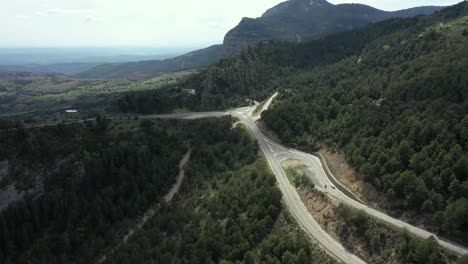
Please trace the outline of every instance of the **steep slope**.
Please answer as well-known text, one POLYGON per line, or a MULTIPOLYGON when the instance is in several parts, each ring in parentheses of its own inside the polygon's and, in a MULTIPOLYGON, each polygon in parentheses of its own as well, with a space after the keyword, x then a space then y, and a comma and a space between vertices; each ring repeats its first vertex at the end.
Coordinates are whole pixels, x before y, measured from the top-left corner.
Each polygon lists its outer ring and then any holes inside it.
POLYGON ((147 61, 119 64, 104 64, 78 74, 77 78, 106 79, 154 75, 181 70, 207 66, 215 63, 225 56, 238 52, 242 47, 252 43, 264 41, 275 41, 301 43, 309 40, 321 38, 330 34, 363 26, 373 22, 379 21, 394 17, 406 17, 424 14, 429 14, 441 9, 440 7, 420 7, 393 12, 387 12, 364 5, 354 4, 333 5, 324 0, 289 0, 278 5, 265 12, 263 16, 257 19, 243 18, 239 25, 226 34, 223 45, 217 45, 204 49, 196 51, 177 57, 160 61, 147 61))
POLYGON ((332 33, 348 30, 374 22, 397 17, 407 17, 425 14, 430 14, 442 8, 438 7, 420 7, 393 12, 382 11, 369 6, 358 4, 346 4, 334 5, 324 0, 291 0, 282 3, 268 10, 259 18, 254 19, 248 18, 244 18, 239 25, 227 33, 224 40, 224 46, 226 54, 231 54, 239 50, 244 46, 253 42, 273 40, 276 41, 297 42, 298 43, 320 38, 332 33))
POLYGON ((119 64, 104 64, 80 73, 76 75, 76 77, 90 79, 113 79, 127 77, 145 77, 163 74, 166 73, 208 66, 216 62, 223 57, 223 49, 221 45, 215 45, 204 49, 194 51, 174 58, 163 60, 152 60, 119 64))

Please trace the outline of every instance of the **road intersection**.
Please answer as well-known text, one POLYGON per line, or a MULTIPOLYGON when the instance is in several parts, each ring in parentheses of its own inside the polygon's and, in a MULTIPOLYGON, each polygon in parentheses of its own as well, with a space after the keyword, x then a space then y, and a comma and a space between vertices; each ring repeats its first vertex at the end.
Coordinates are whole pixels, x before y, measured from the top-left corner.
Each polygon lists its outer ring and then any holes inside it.
MULTIPOLYGON (((311 177, 317 189, 326 192, 326 194, 334 197, 343 203, 356 209, 362 210, 371 216, 384 221, 399 228, 405 229, 414 235, 423 239, 434 236, 442 247, 460 255, 464 255, 468 254, 468 249, 455 243, 439 238, 434 234, 387 215, 368 206, 345 194, 338 188, 324 188, 327 186, 333 186, 332 181, 328 178, 324 168, 319 158, 313 155, 280 145, 267 137, 260 131, 257 125, 257 121, 261 118, 261 112, 267 109, 276 95, 275 94, 263 105, 259 112, 254 115, 254 111, 259 104, 249 107, 240 108, 229 111, 185 113, 154 115, 141 115, 137 117, 140 119, 179 119, 192 120, 206 118, 215 118, 227 116, 232 116, 238 118, 241 123, 245 124, 250 134, 257 140, 260 147, 266 158, 268 163, 278 182, 285 201, 292 214, 298 222, 301 227, 310 235, 329 253, 344 263, 356 264, 365 262, 345 249, 341 244, 324 231, 311 215, 302 201, 296 189, 290 184, 286 175, 280 163, 291 159, 303 162, 315 177, 311 177)), ((29 128, 56 125, 51 123, 26 127, 29 128)), ((87 121, 85 120, 79 120, 67 123, 77 123, 87 121)), ((111 117, 111 119, 119 119, 123 117, 111 117)))
MULTIPOLYGON (((231 115, 240 119, 247 127, 250 133, 255 137, 267 159, 270 166, 278 181, 285 200, 291 211, 301 226, 310 234, 319 241, 322 246, 333 255, 345 263, 365 263, 361 260, 347 251, 335 240, 326 233, 309 214, 305 206, 301 200, 296 190, 289 182, 280 163, 289 159, 302 161, 313 174, 312 179, 317 189, 326 192, 327 194, 336 198, 343 203, 356 209, 362 210, 371 216, 384 221, 399 228, 407 230, 415 236, 425 239, 433 235, 441 246, 451 251, 460 255, 464 255, 468 254, 468 249, 460 245, 438 237, 432 233, 387 215, 360 202, 356 201, 353 197, 349 197, 337 188, 330 188, 326 189, 326 186, 333 186, 332 182, 327 176, 324 168, 319 158, 314 155, 283 146, 267 138, 259 129, 256 122, 260 117, 252 115, 255 107, 249 108, 241 108, 230 112, 231 115)), ((262 110, 267 109, 274 95, 262 110)))

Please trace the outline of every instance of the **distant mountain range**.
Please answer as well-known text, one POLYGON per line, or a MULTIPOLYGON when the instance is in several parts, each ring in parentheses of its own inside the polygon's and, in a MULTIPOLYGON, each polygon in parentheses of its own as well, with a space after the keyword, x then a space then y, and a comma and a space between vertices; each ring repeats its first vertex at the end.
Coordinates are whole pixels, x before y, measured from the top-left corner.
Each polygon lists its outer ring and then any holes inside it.
POLYGON ((102 64, 77 74, 75 77, 89 79, 116 79, 124 77, 140 77, 151 76, 188 69, 197 68, 210 65, 217 62, 224 54, 223 45, 215 45, 210 47, 192 52, 169 59, 161 60, 151 60, 135 62, 110 64, 102 64))
POLYGON ((244 17, 240 23, 226 34, 223 45, 219 45, 196 51, 171 59, 146 61, 133 63, 113 64, 104 64, 76 75, 81 78, 106 79, 163 74, 169 72, 205 66, 213 63, 225 56, 231 55, 250 43, 262 41, 305 42, 311 40, 318 39, 331 34, 364 26, 370 23, 398 17, 407 17, 434 13, 442 8, 434 6, 420 7, 392 12, 383 11, 369 6, 358 4, 344 4, 334 5, 324 0, 291 0, 282 3, 268 10, 259 18, 253 19, 244 17))
POLYGON ((24 72, 42 74, 59 74, 74 75, 100 65, 105 64, 122 63, 149 60, 161 60, 181 55, 197 48, 194 47, 160 47, 142 46, 140 47, 91 47, 77 48, 73 47, 53 48, 0 48, 0 73, 7 73, 24 72))
POLYGON ((58 74, 73 75, 88 70, 102 64, 100 63, 91 62, 89 63, 68 63, 46 64, 32 64, 10 65, 0 65, 0 73, 16 73, 21 72, 41 74, 49 74, 54 73, 58 74))

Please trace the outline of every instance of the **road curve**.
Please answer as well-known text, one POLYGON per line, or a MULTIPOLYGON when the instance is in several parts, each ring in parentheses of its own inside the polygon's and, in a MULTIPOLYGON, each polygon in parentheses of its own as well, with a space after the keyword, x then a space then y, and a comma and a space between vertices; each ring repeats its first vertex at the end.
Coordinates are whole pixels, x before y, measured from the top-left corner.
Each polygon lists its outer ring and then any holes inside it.
MULTIPOLYGON (((316 176, 313 180, 317 188, 332 196, 337 198, 344 203, 357 209, 365 211, 368 214, 400 228, 404 228, 414 235, 423 238, 434 236, 442 247, 460 255, 464 255, 468 254, 467 248, 447 240, 439 238, 432 233, 394 218, 354 200, 343 193, 338 189, 325 188, 325 185, 329 186, 333 185, 326 175, 323 167, 318 157, 294 149, 288 148, 270 140, 260 132, 255 122, 259 117, 251 117, 256 106, 239 108, 228 112, 203 112, 172 114, 152 115, 141 115, 137 118, 144 119, 184 119, 189 120, 205 118, 216 118, 230 115, 239 118, 241 122, 245 123, 250 132, 257 140, 272 170, 276 177, 286 202, 292 213, 303 229, 316 238, 319 243, 331 254, 340 260, 346 263, 365 263, 360 259, 346 250, 346 249, 323 230, 307 211, 296 190, 289 182, 279 162, 289 159, 297 159, 303 161, 307 166, 316 176)), ((41 127, 56 125, 58 123, 37 125, 25 128, 41 127)), ((272 100, 270 99, 262 110, 267 109, 272 100)), ((74 123, 84 122, 85 120, 69 122, 74 123)), ((118 119, 122 117, 109 117, 112 119, 118 119)))
POLYGON ((316 156, 293 149, 285 147, 268 139, 264 139, 268 142, 270 149, 277 160, 281 162, 285 160, 292 159, 299 160, 306 164, 307 168, 312 171, 314 175, 313 179, 316 188, 336 198, 345 204, 359 210, 363 210, 368 214, 395 226, 399 228, 406 229, 414 235, 424 239, 434 235, 440 245, 445 248, 460 255, 468 254, 468 249, 462 246, 447 240, 437 237, 437 235, 387 215, 356 200, 348 196, 338 189, 325 188, 325 186, 332 186, 334 185, 327 176, 320 159, 316 156))
MULTIPOLYGON (((350 253, 322 229, 309 213, 300 198, 296 190, 289 182, 280 164, 283 161, 287 159, 296 159, 304 162, 307 166, 316 176, 313 180, 317 188, 325 193, 338 199, 344 203, 356 209, 365 211, 368 214, 384 221, 397 227, 406 229, 412 234, 421 238, 435 237, 441 246, 451 251, 461 255, 468 254, 468 249, 462 246, 447 240, 439 238, 434 234, 387 215, 353 199, 346 195, 338 189, 325 188, 325 186, 330 186, 334 185, 326 175, 325 171, 318 157, 290 148, 281 145, 269 139, 262 134, 255 122, 260 118, 251 116, 256 107, 245 107, 226 112, 208 112, 177 114, 146 116, 140 116, 140 118, 145 118, 192 119, 199 118, 220 117, 230 115, 239 118, 240 121, 246 125, 249 131, 257 140, 272 170, 276 177, 285 200, 293 215, 297 220, 303 229, 313 236, 329 253, 346 263, 364 263, 364 261, 350 253)), ((267 109, 272 100, 270 99, 262 110, 267 109)))
POLYGON ((289 182, 278 160, 275 158, 273 150, 266 140, 265 136, 260 131, 250 115, 250 111, 234 111, 230 113, 241 120, 248 128, 250 133, 257 139, 258 143, 266 158, 269 165, 276 177, 281 191, 282 191, 284 199, 292 214, 304 230, 316 239, 325 250, 341 261, 352 264, 360 264, 365 262, 345 249, 342 245, 333 238, 325 231, 321 227, 310 214, 305 206, 296 190, 289 182))

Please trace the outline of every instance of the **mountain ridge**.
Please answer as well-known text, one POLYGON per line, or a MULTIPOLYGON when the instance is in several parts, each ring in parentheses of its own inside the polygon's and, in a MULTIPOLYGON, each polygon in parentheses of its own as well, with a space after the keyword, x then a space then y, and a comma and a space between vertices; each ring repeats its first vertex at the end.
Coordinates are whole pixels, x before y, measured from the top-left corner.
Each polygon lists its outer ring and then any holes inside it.
POLYGON ((430 14, 441 9, 441 7, 418 7, 391 12, 384 11, 362 4, 346 4, 334 5, 324 0, 289 0, 269 9, 259 18, 243 18, 237 26, 227 32, 222 45, 217 45, 209 48, 196 51, 170 59, 159 61, 152 61, 118 64, 103 64, 77 75, 80 78, 109 79, 160 74, 178 70, 183 70, 210 65, 225 57, 238 52, 244 47, 253 43, 265 41, 275 41, 300 43, 324 37, 331 34, 364 26, 371 23, 395 17, 407 17, 422 14, 430 14), (191 54, 195 59, 186 58, 191 54))

